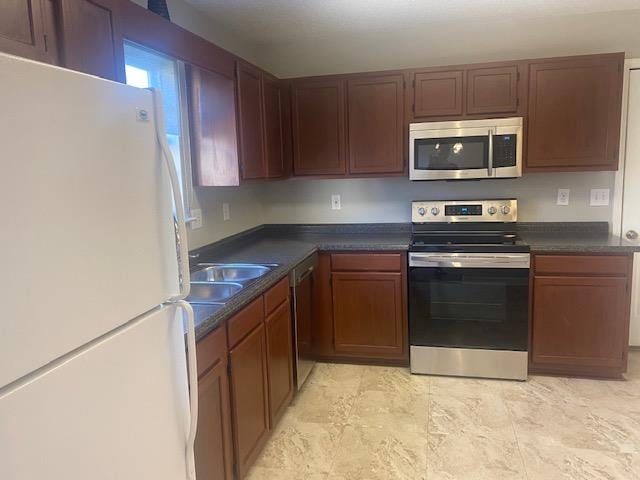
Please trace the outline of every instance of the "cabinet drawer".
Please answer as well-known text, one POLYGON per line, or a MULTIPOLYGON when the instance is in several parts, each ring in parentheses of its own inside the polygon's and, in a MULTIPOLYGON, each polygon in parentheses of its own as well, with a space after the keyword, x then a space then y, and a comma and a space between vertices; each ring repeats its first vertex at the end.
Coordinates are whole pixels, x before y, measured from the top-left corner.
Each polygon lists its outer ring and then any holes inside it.
POLYGON ((603 275, 626 276, 628 273, 630 261, 630 257, 623 255, 603 255, 599 256, 593 255, 536 255, 534 259, 535 274, 565 274, 588 275, 603 275))
POLYGON ((196 347, 197 369, 198 377, 200 377, 221 360, 225 359, 227 352, 227 337, 225 329, 223 327, 219 327, 197 343, 196 347))
POLYGON ((391 271, 396 272, 401 271, 401 263, 402 261, 401 254, 331 254, 332 271, 391 271))
POLYGON ((272 312, 283 302, 288 298, 289 294, 289 284, 288 277, 285 277, 269 290, 264 294, 264 309, 265 315, 268 315, 272 312))
POLYGON ((259 297, 248 306, 229 320, 227 324, 227 327, 229 346, 233 347, 258 325, 263 322, 264 316, 264 309, 262 297, 259 297))

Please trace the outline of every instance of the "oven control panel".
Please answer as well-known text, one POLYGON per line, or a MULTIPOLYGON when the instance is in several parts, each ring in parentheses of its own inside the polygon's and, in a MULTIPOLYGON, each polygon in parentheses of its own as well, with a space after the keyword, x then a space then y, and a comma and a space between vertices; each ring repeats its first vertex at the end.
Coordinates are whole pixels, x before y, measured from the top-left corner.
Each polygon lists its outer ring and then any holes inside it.
POLYGON ((493 200, 473 200, 451 201, 416 201, 412 202, 412 223, 443 222, 517 222, 517 199, 495 199, 493 200))

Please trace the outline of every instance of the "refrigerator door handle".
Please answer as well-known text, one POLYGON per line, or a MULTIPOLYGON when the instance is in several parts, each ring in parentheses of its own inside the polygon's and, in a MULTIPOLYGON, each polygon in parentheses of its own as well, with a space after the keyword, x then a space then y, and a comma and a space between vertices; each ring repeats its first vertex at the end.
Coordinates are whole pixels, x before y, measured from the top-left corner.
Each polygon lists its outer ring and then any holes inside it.
POLYGON ((186 311, 187 329, 187 358, 189 389, 189 420, 190 418, 189 433, 187 439, 186 456, 187 471, 189 480, 196 480, 194 452, 198 418, 198 382, 196 352, 196 343, 194 317, 192 306, 187 302, 183 300, 179 300, 171 303, 186 311))
POLYGON ((182 199, 181 190, 175 164, 165 135, 164 113, 161 95, 159 91, 155 89, 150 89, 153 95, 156 134, 169 174, 175 211, 174 222, 178 265, 179 271, 179 294, 171 299, 174 300, 182 300, 188 296, 190 289, 190 278, 188 254, 187 236, 184 205, 182 199))

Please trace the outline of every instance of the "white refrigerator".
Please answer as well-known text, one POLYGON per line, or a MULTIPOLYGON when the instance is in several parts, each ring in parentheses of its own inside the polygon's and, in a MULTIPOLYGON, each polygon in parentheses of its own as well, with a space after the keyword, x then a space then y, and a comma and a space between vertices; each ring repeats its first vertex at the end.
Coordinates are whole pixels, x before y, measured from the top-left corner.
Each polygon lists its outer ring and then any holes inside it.
POLYGON ((193 451, 198 406, 192 309, 183 300, 188 293, 189 275, 184 216, 173 164, 166 144, 159 94, 12 56, 0 55, 0 204, 3 210, 0 223, 0 480, 177 480, 194 478, 193 451), (183 329, 183 318, 187 318, 187 341, 183 329))

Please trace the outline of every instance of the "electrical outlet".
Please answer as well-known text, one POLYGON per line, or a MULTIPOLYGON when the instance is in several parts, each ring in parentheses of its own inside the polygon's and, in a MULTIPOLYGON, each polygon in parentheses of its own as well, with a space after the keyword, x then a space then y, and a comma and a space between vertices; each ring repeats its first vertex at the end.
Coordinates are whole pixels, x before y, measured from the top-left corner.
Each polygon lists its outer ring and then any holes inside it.
POLYGON ((590 194, 590 206, 608 206, 609 202, 610 190, 608 189, 591 189, 590 194))
POLYGON ((226 221, 230 220, 230 207, 228 203, 224 203, 222 204, 223 216, 223 220, 226 221))
POLYGON ((331 196, 331 206, 332 210, 341 210, 341 196, 338 194, 334 194, 332 195, 331 196))
POLYGON ((193 219, 190 223, 191 229, 198 229, 202 227, 202 210, 200 209, 192 209, 190 213, 193 219))
POLYGON ((570 189, 558 189, 557 196, 557 205, 565 206, 569 205, 570 193, 570 189))

